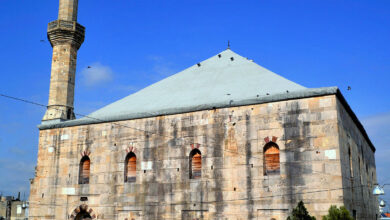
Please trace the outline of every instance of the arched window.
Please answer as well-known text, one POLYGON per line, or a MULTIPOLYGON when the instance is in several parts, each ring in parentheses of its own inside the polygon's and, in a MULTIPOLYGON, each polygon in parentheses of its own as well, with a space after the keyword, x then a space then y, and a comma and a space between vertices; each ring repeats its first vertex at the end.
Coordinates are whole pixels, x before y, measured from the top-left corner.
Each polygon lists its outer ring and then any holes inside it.
POLYGON ((125 182, 135 182, 136 180, 136 155, 132 152, 131 152, 126 156, 125 163, 125 179, 124 177, 125 182))
POLYGON ((83 210, 79 212, 75 218, 75 220, 87 220, 92 219, 92 218, 89 213, 84 210, 83 210))
POLYGON ((348 152, 349 157, 350 171, 350 176, 352 179, 354 175, 353 172, 353 164, 352 157, 351 148, 349 145, 348 152))
POLYGON ((264 146, 264 175, 280 174, 280 165, 279 148, 277 144, 272 142, 270 142, 264 146))
POLYGON ((361 186, 363 183, 362 168, 361 160, 360 155, 358 158, 359 169, 360 181, 361 186))
POLYGON ((90 160, 88 156, 84 156, 81 160, 80 162, 79 173, 79 184, 89 184, 90 172, 90 160))
POLYGON ((189 158, 189 175, 190 179, 200 179, 201 177, 201 170, 202 166, 201 153, 198 149, 195 149, 191 151, 189 158))

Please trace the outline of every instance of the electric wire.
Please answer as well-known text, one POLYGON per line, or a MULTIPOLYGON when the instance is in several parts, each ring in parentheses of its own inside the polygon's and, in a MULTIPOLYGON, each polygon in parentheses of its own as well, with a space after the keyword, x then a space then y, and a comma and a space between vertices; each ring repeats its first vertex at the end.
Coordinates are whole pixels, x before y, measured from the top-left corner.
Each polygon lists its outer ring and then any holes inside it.
MULTIPOLYGON (((114 122, 107 121, 93 117, 86 115, 74 112, 74 114, 79 116, 87 118, 98 121, 98 122, 107 123, 108 123, 124 127, 139 131, 153 134, 166 137, 170 137, 164 135, 158 134, 154 132, 148 131, 138 128, 131 127, 126 125, 124 125, 114 122)), ((29 100, 16 97, 7 95, 0 93, 0 96, 18 101, 24 102, 30 104, 31 104, 42 107, 48 108, 48 106, 32 101, 29 100)), ((63 112, 63 110, 56 108, 52 108, 58 111, 63 112)))
MULTIPOLYGON (((125 125, 115 122, 110 121, 106 121, 101 119, 78 113, 74 112, 74 114, 79 116, 91 119, 103 123, 107 123, 115 125, 124 127, 138 131, 144 132, 148 134, 153 134, 159 136, 168 138, 172 138, 174 136, 169 136, 150 131, 145 130, 138 128, 133 127, 125 125)), ((23 102, 34 105, 47 108, 48 106, 45 105, 37 102, 21 98, 0 93, 0 96, 10 99, 23 102)), ((222 151, 234 153, 242 156, 246 156, 245 154, 241 154, 237 152, 239 151, 232 151, 224 149, 222 151)), ((253 155, 250 157, 258 159, 262 159, 264 158, 253 156, 253 155)), ((56 108, 54 108, 55 110, 63 112, 63 110, 56 108)), ((252 164, 247 164, 248 166, 252 164)), ((202 136, 204 135, 200 135, 198 136, 202 136)))
MULTIPOLYGON (((349 189, 366 187, 370 187, 370 185, 359 185, 361 186, 345 187, 330 189, 325 189, 306 192, 302 192, 286 194, 273 195, 248 198, 232 199, 228 200, 216 201, 210 201, 204 203, 216 203, 233 201, 248 200, 259 199, 263 199, 277 197, 290 196, 306 194, 317 193, 338 190, 349 189)), ((114 124, 128 128, 133 129, 144 132, 149 133, 155 134, 160 136, 165 136, 163 135, 159 134, 141 129, 128 126, 113 122, 107 122, 107 121, 92 117, 83 114, 75 113, 74 114, 76 115, 89 118, 95 120, 106 123, 109 123, 114 124)), ((19 101, 38 106, 47 108, 47 106, 36 102, 16 97, 3 94, 0 93, 0 96, 18 101, 19 101)), ((176 205, 191 204, 195 202, 188 202, 182 203, 182 202, 178 204, 173 204, 171 203, 167 205, 176 205)), ((162 204, 146 204, 144 205, 151 206, 157 206, 162 204)), ((44 204, 38 202, 37 204, 44 205, 44 204)), ((247 166, 251 164, 241 164, 247 166)), ((258 159, 262 159, 263 158, 253 157, 258 159)), ((231 152, 236 153, 238 152, 232 151, 228 151, 231 152)), ((203 182, 209 182, 207 181, 200 181, 203 182)), ((61 111, 63 110, 57 109, 55 109, 61 111)), ((58 206, 62 206, 60 205, 55 205, 58 206)), ((227 151, 229 150, 225 150, 223 151, 227 151)))
MULTIPOLYGON (((159 136, 170 138, 172 138, 172 136, 169 136, 156 133, 157 132, 147 131, 142 129, 129 126, 121 124, 120 123, 107 121, 93 117, 86 115, 74 112, 74 114, 79 116, 84 117, 98 121, 104 123, 108 123, 124 127, 135 130, 147 133, 152 134, 159 136)), ((34 105, 47 108, 49 106, 44 105, 40 103, 25 99, 0 93, 0 96, 10 99, 23 102, 34 105)), ((228 152, 235 153, 239 155, 245 156, 245 154, 241 154, 235 151, 230 151, 225 149, 222 151, 228 152)), ((56 108, 54 108, 55 110, 60 111, 62 112, 63 110, 56 108)), ((261 159, 260 157, 252 156, 252 158, 261 159)), ((203 135, 198 135, 201 136, 203 135)))
MULTIPOLYGON (((308 194, 318 193, 325 192, 340 190, 344 190, 362 188, 368 187, 366 188, 372 187, 369 185, 358 185, 360 186, 345 187, 335 188, 316 190, 306 192, 302 192, 290 193, 273 195, 265 196, 252 197, 248 198, 227 199, 223 199, 219 201, 215 200, 216 201, 201 201, 201 203, 205 204, 214 203, 221 203, 228 202, 241 201, 256 200, 269 199, 269 198, 293 196, 308 194)), ((162 203, 160 201, 156 202, 152 202, 156 204, 142 204, 142 206, 160 206, 164 205, 168 206, 175 205, 182 205, 195 204, 199 203, 199 201, 189 201, 173 203, 162 203)), ((53 206, 53 204, 43 204, 39 202, 35 202, 35 203, 30 202, 30 204, 34 204, 43 205, 53 206)), ((57 204, 54 206, 62 206, 61 204, 57 204)), ((236 191, 232 191, 233 194, 236 191)), ((81 196, 79 195, 73 195, 76 196, 81 196)), ((114 206, 108 206, 111 207, 116 207, 114 206)), ((203 182, 207 182, 205 181, 200 181, 203 182)), ((208 193, 212 193, 214 192, 210 192, 208 193)), ((267 193, 271 193, 273 192, 269 192, 267 193)))

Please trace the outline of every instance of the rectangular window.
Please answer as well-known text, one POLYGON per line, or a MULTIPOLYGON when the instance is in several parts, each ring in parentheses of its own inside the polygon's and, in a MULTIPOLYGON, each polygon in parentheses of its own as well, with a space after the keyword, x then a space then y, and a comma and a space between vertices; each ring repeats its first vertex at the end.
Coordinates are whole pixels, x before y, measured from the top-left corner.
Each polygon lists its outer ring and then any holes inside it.
POLYGON ((18 215, 21 214, 22 214, 22 209, 21 205, 17 205, 17 211, 16 211, 18 215))

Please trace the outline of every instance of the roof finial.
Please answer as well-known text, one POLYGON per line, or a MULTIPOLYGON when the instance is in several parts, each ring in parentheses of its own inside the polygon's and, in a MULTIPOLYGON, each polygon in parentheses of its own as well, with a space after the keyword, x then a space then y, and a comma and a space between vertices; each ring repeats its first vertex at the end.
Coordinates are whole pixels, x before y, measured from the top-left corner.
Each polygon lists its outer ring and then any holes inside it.
POLYGON ((228 45, 227 49, 230 49, 230 40, 228 40, 228 45))

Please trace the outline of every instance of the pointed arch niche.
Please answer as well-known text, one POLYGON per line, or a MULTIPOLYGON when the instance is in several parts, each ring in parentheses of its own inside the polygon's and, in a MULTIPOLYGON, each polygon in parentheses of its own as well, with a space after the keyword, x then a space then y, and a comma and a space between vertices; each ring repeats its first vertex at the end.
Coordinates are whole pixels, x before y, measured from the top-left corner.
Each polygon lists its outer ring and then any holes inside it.
POLYGON ((125 166, 124 181, 127 182, 136 182, 136 164, 137 160, 136 156, 134 152, 129 152, 126 157, 125 162, 125 166))
POLYGON ((90 158, 86 155, 84 156, 83 156, 80 162, 79 171, 79 184, 89 184, 90 174, 90 158))
POLYGON ((190 152, 189 159, 189 175, 190 179, 200 179, 201 177, 202 161, 201 157, 201 153, 199 149, 194 149, 190 152))

